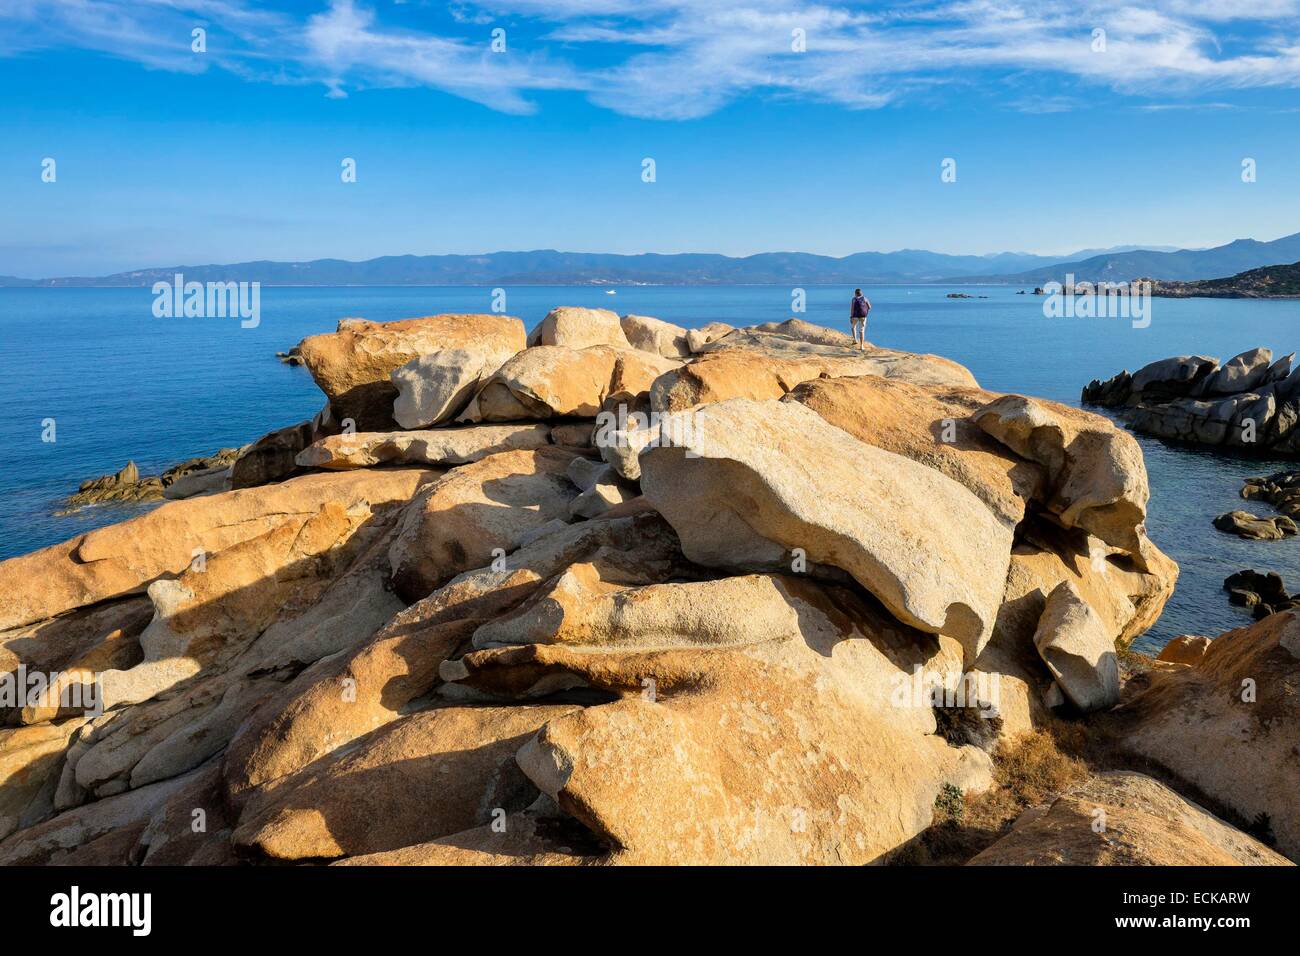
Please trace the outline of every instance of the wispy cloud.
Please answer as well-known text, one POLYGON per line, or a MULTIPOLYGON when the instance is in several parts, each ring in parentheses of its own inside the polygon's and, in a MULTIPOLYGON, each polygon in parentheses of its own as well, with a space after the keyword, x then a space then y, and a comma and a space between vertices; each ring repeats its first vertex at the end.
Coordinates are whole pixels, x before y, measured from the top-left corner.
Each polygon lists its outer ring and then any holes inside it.
POLYGON ((793 97, 863 110, 980 78, 996 79, 1010 109, 1066 109, 1080 89, 1099 88, 1167 103, 1212 92, 1300 86, 1300 0, 1220 1, 1154 0, 1141 7, 1128 0, 1008 2, 1004 0, 914 0, 889 5, 766 0, 459 0, 434 20, 423 4, 384 4, 382 16, 374 0, 324 0, 314 13, 236 0, 7 0, 0 8, 0 56, 53 47, 79 47, 139 62, 152 68, 193 72, 216 66, 255 80, 320 84, 332 97, 374 87, 429 86, 509 113, 535 110, 534 94, 558 89, 579 92, 600 106, 625 114, 665 119, 699 118, 750 95, 793 97), (1061 81, 1069 90, 1015 90, 1015 76, 1061 81), (497 24, 509 27, 508 53, 490 52, 488 30, 497 24), (209 29, 208 54, 197 58, 188 47, 193 26, 209 29))

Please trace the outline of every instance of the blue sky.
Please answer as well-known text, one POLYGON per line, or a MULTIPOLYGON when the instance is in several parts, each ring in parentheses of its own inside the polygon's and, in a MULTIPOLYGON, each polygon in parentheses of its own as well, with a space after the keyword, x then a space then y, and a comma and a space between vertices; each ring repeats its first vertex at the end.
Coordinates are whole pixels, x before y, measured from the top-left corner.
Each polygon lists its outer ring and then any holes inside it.
POLYGON ((909 2, 889 4, 594 0, 434 3, 355 0, 255 4, 237 0, 5 0, 0 7, 0 275, 84 275, 171 264, 551 248, 616 252, 800 250, 834 255, 911 247, 963 254, 1010 250, 1056 253, 1123 243, 1205 246, 1245 236, 1268 240, 1300 230, 1300 0, 1232 2, 909 2), (340 182, 340 162, 356 159, 357 183, 340 182), (941 182, 940 163, 957 160, 957 182, 941 182), (1257 182, 1241 182, 1241 161, 1256 160, 1257 182), (40 181, 45 157, 56 160, 57 182, 40 181), (656 183, 640 179, 645 156, 656 160, 656 183), (207 30, 205 53, 191 50, 194 28, 207 30), (505 30, 506 52, 489 49, 497 28, 505 30), (791 49, 800 29, 807 49, 791 49))

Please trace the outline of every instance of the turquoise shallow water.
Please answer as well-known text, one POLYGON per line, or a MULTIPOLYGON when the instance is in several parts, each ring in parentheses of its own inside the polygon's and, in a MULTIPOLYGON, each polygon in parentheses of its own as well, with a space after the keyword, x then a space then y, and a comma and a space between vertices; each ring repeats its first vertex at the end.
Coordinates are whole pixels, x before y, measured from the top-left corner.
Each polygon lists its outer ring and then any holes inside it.
MULTIPOLYGON (((389 320, 444 311, 490 311, 488 288, 262 288, 260 326, 244 330, 235 318, 154 319, 149 289, 0 289, 0 559, 40 547, 139 512, 140 506, 103 506, 56 518, 59 501, 86 478, 117 470, 130 458, 150 474, 181 459, 236 445, 315 413, 324 401, 305 370, 281 365, 273 355, 346 316, 389 320), (56 421, 57 442, 42 442, 42 421, 56 421)), ((1041 299, 1004 288, 892 286, 866 289, 874 305, 868 337, 882 346, 941 353, 967 365, 986 388, 1037 395, 1075 404, 1085 382, 1168 355, 1199 352, 1223 358, 1261 344, 1279 353, 1300 347, 1300 302, 1155 299, 1149 328, 1136 329, 1125 319, 1045 319, 1041 299), (952 301, 944 295, 954 290, 987 297, 952 301)), ((1300 589, 1300 541, 1248 542, 1215 532, 1210 519, 1240 505, 1241 478, 1287 467, 1288 462, 1229 459, 1142 438, 1153 496, 1148 525, 1152 536, 1183 568, 1178 588, 1159 623, 1138 645, 1149 649, 1180 633, 1214 634, 1250 620, 1244 612, 1228 605, 1220 583, 1229 572, 1249 566, 1279 570, 1292 588, 1300 589)), ((556 304, 583 305, 656 316, 690 327, 713 321, 747 324, 790 318, 791 290, 784 287, 629 287, 609 296, 596 287, 521 287, 508 290, 507 310, 531 326, 556 304)), ((848 287, 809 287, 805 319, 847 331, 848 287)))

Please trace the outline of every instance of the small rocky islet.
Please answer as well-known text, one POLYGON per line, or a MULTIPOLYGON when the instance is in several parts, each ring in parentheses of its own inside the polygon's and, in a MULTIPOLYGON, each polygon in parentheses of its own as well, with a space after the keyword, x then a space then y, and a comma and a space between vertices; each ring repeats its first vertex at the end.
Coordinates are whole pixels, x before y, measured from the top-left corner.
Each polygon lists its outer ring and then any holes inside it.
POLYGON ((0 864, 862 864, 869 863, 1285 865, 1300 856, 1295 740, 1300 728, 1300 623, 1289 609, 1217 638, 1179 637, 1156 661, 1126 650, 1161 614, 1179 570, 1146 536, 1147 476, 1138 442, 1106 417, 1032 397, 986 392, 963 366, 941 357, 854 345, 847 336, 801 322, 686 330, 650 317, 558 307, 527 338, 520 320, 500 315, 438 315, 381 324, 350 318, 297 350, 326 399, 321 413, 240 448, 216 486, 0 565, 0 674, 57 674, 47 692, 0 708, 0 864), (94 685, 96 707, 64 692, 94 685))
POLYGON ((1130 374, 1127 369, 1106 380, 1094 380, 1082 389, 1082 403, 1112 410, 1127 426, 1140 433, 1171 440, 1237 452, 1300 458, 1300 367, 1293 367, 1295 352, 1274 360, 1270 349, 1256 347, 1220 364, 1217 358, 1204 356, 1178 356, 1155 361, 1130 374))

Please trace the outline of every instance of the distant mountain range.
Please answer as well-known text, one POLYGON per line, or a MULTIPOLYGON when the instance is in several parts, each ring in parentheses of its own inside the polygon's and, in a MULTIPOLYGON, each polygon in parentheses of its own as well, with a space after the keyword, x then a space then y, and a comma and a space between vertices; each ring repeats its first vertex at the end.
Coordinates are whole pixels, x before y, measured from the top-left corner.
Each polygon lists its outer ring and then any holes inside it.
POLYGON ((1269 266, 1247 271, 1228 277, 1187 282, 1157 282, 1152 294, 1170 297, 1270 298, 1300 298, 1300 262, 1269 266))
MULTIPOLYGON (((334 259, 293 262, 257 261, 223 265, 184 265, 125 272, 106 276, 34 279, 0 276, 0 287, 100 287, 151 286, 157 281, 170 282, 178 272, 188 281, 258 281, 264 285, 309 286, 455 285, 589 285, 640 284, 690 285, 791 283, 824 284, 917 283, 947 281, 949 277, 1028 270, 1096 253, 1094 249, 1059 257, 1010 252, 978 256, 951 255, 920 250, 857 253, 840 258, 803 253, 764 253, 746 257, 688 253, 624 255, 541 250, 473 255, 389 256, 358 262, 334 259)), ((1136 248, 1127 245, 1106 252, 1113 254, 1136 248)))
POLYGON ((387 256, 359 262, 331 259, 296 262, 256 261, 222 265, 183 265, 124 272, 106 276, 33 279, 0 276, 0 287, 148 287, 182 273, 186 281, 256 281, 269 286, 538 285, 590 285, 869 284, 904 283, 1040 285, 1072 274, 1076 281, 1123 281, 1139 277, 1188 281, 1232 274, 1250 269, 1300 260, 1300 233, 1268 242, 1245 239, 1210 249, 1121 246, 1103 250, 1089 249, 1058 257, 1011 252, 964 256, 909 249, 886 253, 862 252, 838 258, 797 252, 763 253, 740 258, 704 253, 622 255, 543 250, 475 255, 387 256))
POLYGON ((1076 260, 1045 265, 1018 272, 952 275, 947 279, 966 283, 1029 284, 1040 286, 1049 281, 1064 282, 1069 274, 1078 282, 1122 282, 1141 277, 1148 277, 1163 280, 1192 281, 1234 275, 1248 270, 1300 260, 1300 232, 1271 241, 1263 242, 1251 239, 1240 239, 1221 246, 1205 249, 1166 251, 1141 249, 1121 252, 1112 251, 1076 260))

